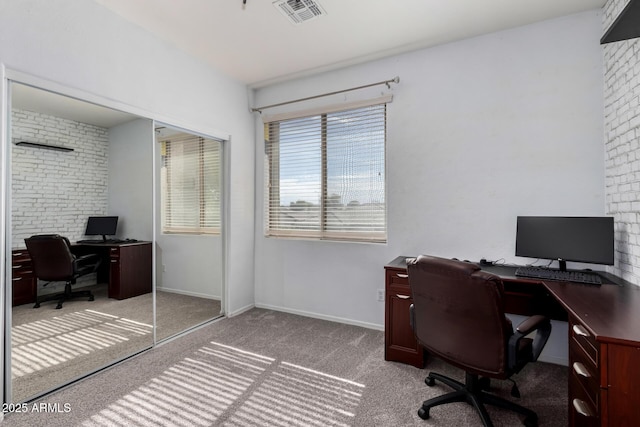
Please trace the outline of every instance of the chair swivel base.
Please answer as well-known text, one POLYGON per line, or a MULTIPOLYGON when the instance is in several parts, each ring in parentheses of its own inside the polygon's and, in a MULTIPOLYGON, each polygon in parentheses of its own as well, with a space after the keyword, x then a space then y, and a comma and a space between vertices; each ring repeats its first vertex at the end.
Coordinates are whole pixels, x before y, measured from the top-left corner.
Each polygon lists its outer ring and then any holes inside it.
POLYGON ((488 427, 494 426, 484 405, 487 404, 511 410, 521 414, 525 416, 523 423, 526 427, 536 427, 538 419, 536 413, 529 409, 510 401, 483 391, 488 383, 486 378, 479 379, 477 375, 467 373, 465 384, 462 383, 437 373, 431 372, 424 381, 429 386, 435 385, 435 379, 453 388, 453 392, 424 401, 418 412, 419 417, 425 420, 429 418, 429 410, 433 407, 444 404, 456 402, 465 402, 473 406, 478 413, 484 426, 488 427))
POLYGON ((62 293, 47 295, 45 295, 36 299, 36 302, 33 308, 39 308, 41 303, 49 301, 59 301, 55 309, 61 309, 65 301, 76 298, 84 297, 88 297, 88 301, 94 301, 94 297, 91 291, 86 290, 82 291, 71 291, 71 284, 67 283, 65 286, 65 291, 62 293))

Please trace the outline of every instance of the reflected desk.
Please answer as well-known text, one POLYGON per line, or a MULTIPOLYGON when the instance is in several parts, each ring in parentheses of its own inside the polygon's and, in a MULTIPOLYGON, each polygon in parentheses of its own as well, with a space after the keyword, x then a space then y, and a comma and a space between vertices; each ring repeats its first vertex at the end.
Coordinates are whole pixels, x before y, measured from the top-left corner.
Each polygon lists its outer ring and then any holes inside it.
MULTIPOLYGON (((597 272, 603 280, 604 285, 598 286, 565 282, 543 281, 515 276, 515 266, 481 266, 482 270, 499 275, 503 280, 505 291, 505 308, 507 312, 521 315, 544 314, 554 319, 569 321, 569 421, 571 426, 639 426, 640 420, 640 288, 606 272, 597 272)), ((415 339, 409 324, 409 307, 412 301, 404 255, 396 258, 385 266, 385 360, 403 362, 419 367, 424 367, 424 352, 415 339)))
POLYGON ((129 242, 125 241, 120 243, 76 243, 72 245, 72 251, 78 255, 90 253, 95 253, 101 256, 103 260, 97 274, 98 283, 108 283, 108 297, 120 300, 152 292, 152 243, 147 241, 129 242))

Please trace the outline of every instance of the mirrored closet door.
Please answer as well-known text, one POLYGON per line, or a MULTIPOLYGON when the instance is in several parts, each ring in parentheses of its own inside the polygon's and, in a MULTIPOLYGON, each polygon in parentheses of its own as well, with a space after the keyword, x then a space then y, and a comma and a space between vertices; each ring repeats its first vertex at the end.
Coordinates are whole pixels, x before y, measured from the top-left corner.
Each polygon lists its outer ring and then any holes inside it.
POLYGON ((156 141, 156 176, 157 180, 156 233, 156 339, 160 341, 222 315, 223 267, 222 209, 223 201, 223 141, 167 125, 158 122, 155 127, 156 141))
POLYGON ((10 82, 10 186, 8 205, 11 209, 6 236, 10 236, 11 252, 7 261, 11 285, 7 291, 7 330, 5 370, 7 401, 18 402, 28 400, 152 346, 154 330, 152 280, 153 214, 153 121, 18 83, 10 82), (72 298, 68 291, 87 291, 92 293, 72 298))

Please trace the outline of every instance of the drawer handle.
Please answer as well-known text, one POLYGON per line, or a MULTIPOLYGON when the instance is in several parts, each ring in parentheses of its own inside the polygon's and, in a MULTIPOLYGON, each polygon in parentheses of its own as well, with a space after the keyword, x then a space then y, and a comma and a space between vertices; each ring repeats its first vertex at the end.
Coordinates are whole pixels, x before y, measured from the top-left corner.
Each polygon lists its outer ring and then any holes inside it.
POLYGON ((15 277, 17 278, 12 278, 12 281, 19 281, 23 279, 22 277, 15 277))
POLYGON ((402 278, 408 278, 408 274, 403 274, 397 273, 397 277, 402 278))
POLYGON ((584 377, 587 378, 591 377, 591 376, 583 364, 579 362, 574 362, 573 367, 574 371, 579 375, 584 377))
POLYGON ((411 296, 405 295, 396 294, 397 297, 401 299, 409 299, 410 297, 411 296))
POLYGON ((572 402, 575 409, 579 414, 584 416, 587 417, 593 417, 593 414, 589 408, 589 407, 585 402, 581 400, 576 398, 572 402))
POLYGON ((572 328, 576 335, 583 336, 587 337, 590 336, 590 335, 585 328, 579 325, 573 325, 573 327, 572 328))
POLYGON ((15 257, 23 255, 24 254, 20 252, 17 252, 13 253, 13 257, 14 255, 15 257))

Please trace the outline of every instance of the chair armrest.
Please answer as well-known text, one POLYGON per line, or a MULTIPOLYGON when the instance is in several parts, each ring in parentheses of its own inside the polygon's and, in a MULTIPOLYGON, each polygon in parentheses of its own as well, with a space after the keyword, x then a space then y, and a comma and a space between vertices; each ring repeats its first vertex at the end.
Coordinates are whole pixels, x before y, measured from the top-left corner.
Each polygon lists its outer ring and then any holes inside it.
POLYGON ((92 254, 86 254, 78 256, 74 256, 73 265, 74 273, 76 273, 83 267, 91 267, 91 272, 94 272, 98 270, 98 268, 102 262, 102 258, 100 255, 91 253, 92 254))
POLYGON ((528 362, 537 360, 547 341, 551 332, 551 324, 549 318, 541 315, 534 315, 520 323, 509 340, 508 345, 508 369, 513 372, 517 372, 528 362), (532 347, 532 351, 529 359, 525 360, 518 360, 518 352, 521 339, 524 338, 535 330, 536 334, 533 340, 532 347))
POLYGON ((544 316, 540 315, 535 315, 528 318, 523 321, 517 326, 516 331, 526 335, 537 329, 543 322, 549 322, 548 318, 544 316))
POLYGON ((99 258, 99 255, 95 254, 84 254, 86 255, 76 256, 75 255, 74 261, 77 263, 82 263, 91 260, 99 258))

